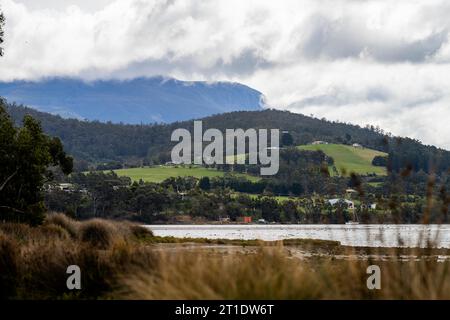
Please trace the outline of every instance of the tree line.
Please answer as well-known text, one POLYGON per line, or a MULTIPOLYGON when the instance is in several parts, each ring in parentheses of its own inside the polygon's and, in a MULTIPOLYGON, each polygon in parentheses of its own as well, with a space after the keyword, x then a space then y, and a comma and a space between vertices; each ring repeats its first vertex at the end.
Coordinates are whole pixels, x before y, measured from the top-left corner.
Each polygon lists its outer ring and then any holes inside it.
MULTIPOLYGON (((145 223, 178 223, 187 221, 179 219, 188 217, 188 222, 211 221, 218 221, 222 218, 228 218, 232 221, 238 221, 240 217, 249 216, 255 221, 262 219, 268 222, 287 223, 342 223, 354 219, 355 212, 351 211, 343 202, 333 206, 327 200, 329 196, 316 194, 305 197, 294 196, 281 200, 268 193, 255 195, 236 191, 234 179, 243 180, 230 176, 198 179, 191 177, 170 178, 161 183, 130 182, 129 178, 119 177, 113 172, 93 172, 85 174, 81 173, 71 174, 71 181, 75 186, 69 191, 56 188, 46 193, 45 200, 47 207, 51 210, 65 213, 78 219, 86 219, 96 217, 133 220, 145 223)), ((443 216, 441 210, 445 205, 448 211, 448 198, 438 198, 433 207, 426 209, 426 202, 423 197, 397 193, 385 197, 380 194, 366 193, 355 196, 359 204, 355 210, 360 222, 369 223, 421 223, 426 211, 429 216, 429 221, 438 222, 448 221, 448 216, 443 216), (377 203, 377 210, 371 210, 368 204, 377 203)), ((248 186, 253 183, 247 181, 248 186)))

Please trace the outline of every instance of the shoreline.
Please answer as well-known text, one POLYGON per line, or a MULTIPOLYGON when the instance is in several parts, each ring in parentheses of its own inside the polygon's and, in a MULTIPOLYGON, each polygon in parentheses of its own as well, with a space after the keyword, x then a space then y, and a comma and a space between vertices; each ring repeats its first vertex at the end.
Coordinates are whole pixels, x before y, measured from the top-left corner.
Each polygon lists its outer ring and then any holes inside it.
POLYGON ((238 244, 247 241, 264 241, 268 242, 285 241, 314 241, 324 243, 337 243, 343 246, 355 248, 405 248, 414 249, 430 247, 443 250, 450 249, 450 225, 412 224, 405 225, 401 224, 353 225, 327 225, 323 224, 307 225, 246 225, 242 224, 236 225, 227 224, 221 225, 143 225, 157 236, 190 239, 198 239, 191 242, 218 242, 233 241, 238 244))
POLYGON ((450 258, 450 248, 431 248, 409 247, 382 247, 352 246, 342 245, 339 241, 335 241, 316 239, 288 239, 272 241, 254 240, 228 239, 189 238, 189 237, 182 238, 167 236, 169 237, 153 236, 152 238, 142 239, 143 242, 150 245, 161 246, 198 249, 207 248, 213 249, 218 248, 253 248, 278 247, 293 248, 315 253, 322 253, 331 257, 333 256, 346 254, 357 255, 365 255, 369 256, 373 255, 380 256, 413 256, 419 258, 437 256, 446 256, 450 258))
POLYGON ((140 225, 144 226, 262 226, 260 227, 269 226, 390 226, 388 225, 397 226, 450 226, 450 223, 439 224, 435 223, 431 224, 419 223, 361 223, 352 224, 342 223, 312 224, 314 223, 242 223, 237 222, 235 223, 226 223, 210 221, 203 223, 199 222, 193 223, 165 223, 143 224, 140 225))

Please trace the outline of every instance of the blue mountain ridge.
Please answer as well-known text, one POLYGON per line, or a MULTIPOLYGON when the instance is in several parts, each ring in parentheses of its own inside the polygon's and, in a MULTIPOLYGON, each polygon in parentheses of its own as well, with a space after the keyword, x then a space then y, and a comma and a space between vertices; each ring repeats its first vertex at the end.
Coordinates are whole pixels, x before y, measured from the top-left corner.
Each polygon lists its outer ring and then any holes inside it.
POLYGON ((90 82, 72 78, 52 78, 34 82, 26 81, 0 82, 0 95, 6 98, 9 102, 13 102, 31 107, 41 111, 60 115, 67 118, 74 118, 106 122, 135 124, 161 122, 173 122, 199 118, 215 114, 233 111, 247 111, 260 110, 264 105, 264 98, 261 92, 239 83, 221 82, 182 81, 170 78, 158 77, 138 78, 128 80, 98 80, 90 82))

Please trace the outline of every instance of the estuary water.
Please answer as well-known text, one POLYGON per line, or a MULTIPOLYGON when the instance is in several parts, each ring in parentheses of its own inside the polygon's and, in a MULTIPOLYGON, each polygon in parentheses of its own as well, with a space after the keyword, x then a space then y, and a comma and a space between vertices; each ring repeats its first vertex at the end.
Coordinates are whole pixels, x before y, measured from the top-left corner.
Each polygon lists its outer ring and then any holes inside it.
POLYGON ((356 225, 282 225, 278 224, 270 225, 250 225, 147 225, 157 236, 164 236, 202 238, 219 239, 258 239, 267 241, 294 238, 331 240, 338 241, 343 245, 352 246, 383 247, 426 247, 429 240, 434 248, 450 248, 450 225, 395 225, 391 224, 377 225, 366 225, 362 224, 356 225))

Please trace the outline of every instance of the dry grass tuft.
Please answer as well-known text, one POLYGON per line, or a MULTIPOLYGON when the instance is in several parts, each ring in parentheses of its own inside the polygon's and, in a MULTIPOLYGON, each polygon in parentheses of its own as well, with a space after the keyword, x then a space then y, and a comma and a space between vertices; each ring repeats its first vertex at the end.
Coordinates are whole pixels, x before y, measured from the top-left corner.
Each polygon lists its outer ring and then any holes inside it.
POLYGON ((59 225, 53 224, 47 224, 39 227, 40 231, 45 238, 52 238, 60 240, 67 240, 71 238, 71 236, 67 230, 59 225))
POLYGON ((20 241, 28 241, 32 236, 33 232, 33 228, 29 226, 24 224, 10 223, 0 223, 0 231, 6 236, 11 236, 15 238, 15 240, 20 241))
POLYGON ((110 248, 114 244, 115 238, 114 240, 115 234, 114 226, 109 222, 97 219, 96 219, 85 222, 81 225, 80 232, 80 237, 81 241, 86 243, 90 245, 95 248, 104 249, 110 248))
POLYGON ((61 228, 65 229, 72 238, 76 238, 78 233, 79 225, 80 223, 70 218, 63 214, 59 213, 52 213, 47 216, 44 223, 46 226, 47 224, 60 226, 61 228))
POLYGON ((131 225, 130 228, 131 233, 136 239, 141 240, 145 240, 150 238, 155 236, 154 235, 153 232, 148 228, 142 226, 136 225, 131 225))

